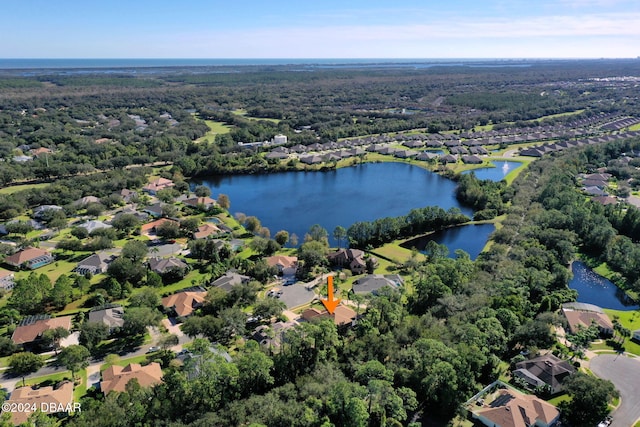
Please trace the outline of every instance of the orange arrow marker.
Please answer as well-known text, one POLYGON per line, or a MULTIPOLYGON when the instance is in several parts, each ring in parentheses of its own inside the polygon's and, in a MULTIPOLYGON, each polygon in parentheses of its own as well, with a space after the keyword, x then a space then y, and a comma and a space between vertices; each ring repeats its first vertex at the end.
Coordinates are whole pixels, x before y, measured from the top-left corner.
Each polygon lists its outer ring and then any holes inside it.
POLYGON ((321 301, 329 313, 332 314, 334 313, 335 309, 340 303, 340 299, 334 299, 333 276, 328 276, 328 292, 327 299, 321 301))

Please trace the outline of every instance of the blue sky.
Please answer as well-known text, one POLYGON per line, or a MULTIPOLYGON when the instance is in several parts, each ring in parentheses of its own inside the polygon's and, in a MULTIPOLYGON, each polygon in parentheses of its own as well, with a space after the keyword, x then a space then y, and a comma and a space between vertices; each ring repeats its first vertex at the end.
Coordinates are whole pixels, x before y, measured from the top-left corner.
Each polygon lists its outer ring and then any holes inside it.
POLYGON ((110 0, 99 2, 91 0, 22 0, 3 2, 0 29, 0 58, 524 58, 612 58, 640 56, 640 0, 406 0, 399 2, 372 0, 258 0, 231 1, 207 0, 110 0))

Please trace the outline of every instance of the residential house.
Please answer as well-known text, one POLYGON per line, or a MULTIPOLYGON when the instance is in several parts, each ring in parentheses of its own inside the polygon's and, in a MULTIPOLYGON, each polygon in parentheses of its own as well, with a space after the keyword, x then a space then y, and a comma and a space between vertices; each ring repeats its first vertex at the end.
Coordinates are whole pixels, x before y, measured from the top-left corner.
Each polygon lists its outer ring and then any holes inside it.
POLYGON ((141 226, 140 234, 143 235, 148 235, 146 236, 152 235, 156 233, 158 227, 165 223, 174 223, 179 226, 179 224, 177 221, 166 218, 162 218, 155 221, 145 224, 141 226))
POLYGON ((230 292, 232 288, 238 285, 247 283, 252 279, 248 276, 242 275, 236 272, 231 270, 226 272, 220 277, 211 283, 210 286, 214 286, 219 288, 227 292, 230 292))
POLYGON ((357 313, 349 307, 342 305, 338 305, 335 309, 333 315, 326 310, 321 310, 314 308, 310 308, 304 311, 301 315, 302 319, 306 321, 311 321, 314 319, 331 318, 337 326, 353 325, 355 322, 357 317, 357 313))
POLYGON ((53 262, 54 258, 48 251, 38 248, 28 247, 6 258, 5 259, 5 263, 16 268, 24 268, 33 270, 53 262))
POLYGON ((200 209, 204 208, 206 211, 217 204, 216 200, 215 200, 210 197, 196 197, 194 198, 190 198, 183 201, 184 204, 194 208, 200 209))
POLYGON ((0 288, 5 290, 9 290, 13 289, 15 283, 14 282, 15 276, 13 272, 8 270, 2 269, 0 269, 0 288))
POLYGON ((93 254, 79 262, 73 271, 81 275, 91 274, 92 275, 98 274, 106 272, 108 266, 116 257, 115 255, 104 252, 99 252, 93 254))
POLYGON ((183 261, 179 259, 174 257, 164 258, 153 257, 148 260, 148 265, 150 270, 159 274, 164 275, 177 270, 186 270, 190 267, 183 261))
POLYGON ((193 239, 202 239, 206 238, 210 236, 214 236, 222 233, 222 231, 219 227, 212 223, 206 222, 198 227, 196 232, 193 233, 193 239))
POLYGON ((163 178, 158 178, 143 187, 143 191, 147 193, 152 195, 156 195, 158 191, 174 187, 176 185, 171 180, 163 178))
POLYGON ((298 264, 298 258, 290 256, 277 255, 265 258, 267 264, 271 267, 275 266, 278 270, 279 274, 286 276, 290 276, 295 275, 297 270, 298 264))
MULTIPOLYGON (((367 262, 365 259, 365 252, 358 249, 349 249, 341 248, 327 256, 329 261, 332 265, 350 269, 353 274, 362 274, 366 272, 367 262)), ((374 267, 378 261, 374 257, 370 257, 370 261, 374 267)))
POLYGON ((361 295, 368 294, 372 294, 376 295, 382 288, 389 288, 395 290, 399 289, 404 283, 404 281, 400 275, 392 275, 370 274, 372 275, 367 275, 353 282, 351 291, 355 294, 361 295))
POLYGON ((89 311, 88 322, 99 323, 103 323, 108 326, 110 334, 124 326, 124 309, 120 306, 114 305, 112 306, 94 308, 89 311))
POLYGON ((85 206, 91 203, 100 203, 100 199, 98 197, 94 196, 86 196, 77 200, 72 203, 75 206, 85 206))
POLYGON ((195 309, 201 307, 205 300, 207 293, 205 289, 201 287, 194 287, 182 291, 162 298, 162 304, 166 309, 174 312, 179 317, 186 317, 192 314, 195 309))
POLYGON ((440 156, 440 159, 439 159, 441 163, 457 163, 458 159, 457 155, 447 154, 448 155, 444 155, 440 156))
POLYGON ((14 331, 11 338, 15 345, 31 344, 36 342, 42 338, 43 333, 47 330, 61 327, 67 330, 71 330, 72 326, 72 320, 73 316, 65 316, 53 318, 47 315, 39 315, 37 316, 29 316, 23 319, 18 325, 14 331))
POLYGON ((608 205, 614 205, 618 203, 618 199, 614 197, 610 196, 597 196, 592 198, 592 200, 605 206, 608 205))
POLYGON ((42 156, 53 153, 54 152, 50 149, 45 147, 38 147, 40 148, 32 149, 30 151, 31 155, 37 158, 39 158, 42 156))
POLYGON ((63 209, 61 206, 55 205, 42 205, 33 209, 33 218, 40 219, 42 218, 45 212, 50 211, 59 211, 63 209))
POLYGON ((159 202, 158 202, 143 208, 142 211, 152 216, 157 218, 162 216, 163 212, 163 208, 164 204, 159 202))
POLYGON ((491 427, 546 427, 553 426, 559 419, 560 413, 556 407, 545 401, 531 395, 526 395, 511 389, 501 389, 499 394, 488 407, 473 411, 473 417, 485 425, 491 427))
POLYGON ((138 197, 138 192, 127 189, 123 189, 119 192, 113 193, 116 195, 120 196, 126 203, 130 203, 130 202, 138 197))
POLYGON ((483 160, 479 157, 476 155, 463 155, 461 159, 463 163, 468 164, 482 164, 483 160))
POLYGON ((522 379, 528 383, 532 389, 545 385, 549 386, 552 394, 559 393, 562 389, 562 382, 568 377, 575 373, 576 369, 569 363, 551 354, 547 354, 532 359, 516 363, 516 368, 513 372, 513 375, 522 379))
POLYGON ((260 325, 253 331, 252 338, 260 344, 269 347, 280 347, 285 340, 285 332, 300 324, 296 321, 291 321, 285 322, 279 321, 270 325, 260 325))
POLYGON ((97 220, 91 220, 85 222, 78 225, 78 227, 85 228, 89 234, 96 230, 106 228, 112 228, 112 226, 101 221, 97 220))
POLYGON ((125 392, 127 383, 135 378, 141 387, 149 387, 158 384, 162 382, 162 372, 160 364, 155 361, 145 366, 136 363, 132 363, 124 367, 116 365, 111 366, 102 372, 102 380, 100 384, 101 391, 106 395, 112 391, 125 392))
POLYGON ((607 315, 603 312, 601 308, 591 304, 579 303, 569 303, 562 306, 562 312, 567 320, 569 327, 569 332, 573 334, 577 333, 581 329, 585 329, 594 324, 596 324, 601 334, 609 336, 613 334, 614 329, 613 324, 607 315))
MULTIPOLYGON (((51 386, 35 387, 29 386, 16 388, 11 394, 9 399, 5 401, 5 405, 11 408, 14 403, 18 407, 22 407, 35 408, 46 414, 51 414, 59 412, 76 412, 80 410, 79 403, 74 402, 73 389, 73 382, 69 381, 65 381, 55 387, 51 386)), ((26 422, 33 411, 11 411, 11 422, 15 425, 21 425, 26 422)))

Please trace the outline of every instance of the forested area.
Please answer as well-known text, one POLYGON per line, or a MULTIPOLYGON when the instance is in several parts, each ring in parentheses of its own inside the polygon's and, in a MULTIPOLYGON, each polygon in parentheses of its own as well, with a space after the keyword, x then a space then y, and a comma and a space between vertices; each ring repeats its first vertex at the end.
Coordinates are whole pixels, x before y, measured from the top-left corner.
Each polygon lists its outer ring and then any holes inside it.
POLYGON ((18 78, 11 76, 0 77, 2 108, 0 112, 0 155, 5 161, 0 168, 0 183, 34 179, 46 180, 158 161, 174 161, 184 175, 227 173, 268 172, 272 167, 253 150, 240 150, 236 143, 267 140, 280 133, 287 135, 291 144, 334 141, 340 138, 421 129, 430 132, 472 130, 475 126, 492 123, 499 127, 539 124, 538 118, 551 114, 583 111, 568 118, 560 116, 545 119, 544 123, 551 124, 607 112, 627 113, 634 110, 633 86, 620 81, 614 85, 593 79, 632 70, 633 63, 611 63, 604 61, 580 64, 537 63, 508 70, 466 67, 435 67, 421 70, 403 69, 355 69, 298 71, 283 67, 276 70, 248 69, 198 74, 162 73, 137 76, 88 74, 82 76, 46 75, 18 78), (230 126, 230 132, 217 135, 214 143, 190 143, 206 133, 209 127, 197 118, 217 121, 230 126), (16 162, 13 157, 41 147, 53 150, 30 161, 16 162), (234 113, 242 109, 256 118, 250 119, 234 113), (541 79, 540 69, 544 69, 546 79, 541 79))
MULTIPOLYGON (((290 167, 265 160, 260 148, 242 149, 236 143, 266 140, 283 132, 291 145, 407 130, 464 132, 491 122, 501 127, 563 122, 610 112, 625 115, 636 109, 636 83, 593 80, 635 70, 633 64, 590 63, 580 67, 559 62, 505 70, 467 67, 436 67, 429 69, 316 70, 305 72, 284 67, 273 72, 252 68, 239 72, 158 74, 140 77, 40 75, 32 78, 1 78, 0 143, 0 182, 4 184, 41 179, 47 186, 0 194, 0 217, 14 243, 27 244, 31 226, 24 218, 40 205, 58 205, 63 208, 40 218, 49 229, 59 230, 80 213, 95 219, 107 209, 125 204, 118 191, 143 188, 152 172, 149 163, 168 162, 157 176, 172 180, 174 188, 157 191, 158 200, 167 202, 159 216, 176 220, 157 228, 160 239, 188 241, 188 267, 161 277, 141 262, 153 248, 137 239, 122 243, 121 256, 110 264, 103 279, 90 284, 91 275, 60 276, 56 280, 34 273, 18 280, 0 315, 0 323, 9 329, 24 315, 56 312, 85 294, 85 308, 123 300, 129 304, 120 338, 130 335, 141 341, 147 326, 157 325, 160 317, 158 288, 174 283, 195 265, 200 275, 189 286, 212 281, 229 270, 252 277, 228 292, 212 286, 193 316, 181 320, 193 356, 181 363, 166 347, 152 357, 163 365, 163 382, 149 388, 131 381, 124 392, 104 395, 92 388, 82 400, 82 411, 64 422, 72 426, 410 426, 444 424, 461 413, 461 403, 505 373, 510 362, 545 348, 567 358, 578 353, 558 342, 552 327, 566 323, 557 312, 562 303, 576 300, 576 292, 568 288, 571 262, 579 255, 592 265, 606 263, 620 286, 640 293, 640 210, 624 204, 603 206, 581 192, 578 175, 607 168, 621 194, 638 185, 637 158, 621 165, 620 155, 640 150, 638 139, 573 148, 534 160, 512 184, 479 180, 472 174, 458 175, 457 199, 475 209, 474 219, 482 220, 504 215, 491 238, 491 245, 474 261, 461 250, 448 258, 447 248, 431 241, 423 256, 392 263, 385 272, 404 276, 407 285, 365 296, 349 295, 358 314, 356 323, 339 325, 328 319, 305 322, 284 332, 279 346, 263 346, 251 340, 251 327, 282 319, 283 302, 258 296, 279 271, 264 260, 293 241, 284 229, 272 239, 257 217, 228 216, 230 235, 223 241, 189 239, 205 219, 229 209, 229 198, 208 209, 182 206, 176 198, 190 193, 189 178, 206 174, 265 173, 290 167), (230 126, 229 132, 203 140, 209 129, 204 119, 230 126), (39 147, 52 150, 26 161, 15 160, 39 147), (86 195, 100 200, 82 207, 73 203, 86 195), (231 250, 231 238, 247 244, 231 250), (541 120, 542 115, 572 113, 541 120)), ((458 209, 415 208, 406 215, 356 223, 335 232, 353 248, 365 249, 469 221, 458 209)), ((111 220, 112 229, 89 233, 74 226, 56 245, 57 254, 98 251, 139 233, 141 221, 129 213, 111 220)), ((329 246, 326 229, 314 224, 300 247, 286 249, 301 260, 298 275, 310 280, 327 272, 329 246)), ((94 356, 107 332, 84 326, 80 327, 81 344, 94 356)), ((565 418, 578 426, 583 414, 568 403, 565 418)), ((16 352, 7 337, 1 337, 2 355, 16 352)), ((132 198, 131 205, 146 206, 150 196, 132 198)), ((572 387, 589 387, 593 384, 580 377, 572 387)), ((211 195, 207 188, 195 188, 199 198, 211 195)), ((14 249, 0 245, 3 256, 14 249)))

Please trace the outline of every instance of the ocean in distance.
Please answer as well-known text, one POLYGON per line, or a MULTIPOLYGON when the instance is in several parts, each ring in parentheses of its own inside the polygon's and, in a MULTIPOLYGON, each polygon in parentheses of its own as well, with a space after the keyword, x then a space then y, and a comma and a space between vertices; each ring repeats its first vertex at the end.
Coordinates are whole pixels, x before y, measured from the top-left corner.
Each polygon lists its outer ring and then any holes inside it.
POLYGON ((138 68, 195 67, 235 66, 271 66, 301 65, 321 67, 364 66, 393 66, 423 68, 441 65, 446 66, 529 66, 534 60, 514 59, 430 59, 404 58, 400 59, 378 58, 225 58, 172 58, 48 58, 0 58, 0 69, 6 70, 47 69, 103 69, 138 68))

